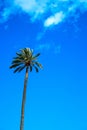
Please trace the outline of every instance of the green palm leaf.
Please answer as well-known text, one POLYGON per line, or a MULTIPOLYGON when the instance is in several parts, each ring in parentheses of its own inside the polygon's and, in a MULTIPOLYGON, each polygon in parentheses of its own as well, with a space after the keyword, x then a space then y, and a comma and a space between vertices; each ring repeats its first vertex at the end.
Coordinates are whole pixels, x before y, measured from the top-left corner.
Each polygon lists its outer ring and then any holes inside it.
POLYGON ((32 60, 36 60, 37 58, 40 54, 41 53, 37 53, 36 55, 32 57, 32 60))
POLYGON ((11 67, 10 65, 10 69, 13 68, 15 68, 20 65, 20 63, 17 63, 13 64, 11 67))
POLYGON ((38 62, 34 62, 35 64, 36 65, 41 68, 43 68, 42 64, 41 64, 38 62))
POLYGON ((30 73, 32 70, 32 66, 30 64, 30 73))
POLYGON ((19 71, 21 68, 21 66, 17 67, 14 71, 14 73, 19 72, 19 71))
POLYGON ((21 72, 26 66, 25 65, 21 67, 18 71, 19 72, 21 72))
POLYGON ((38 66, 37 68, 34 64, 33 67, 35 68, 36 72, 39 72, 38 66))

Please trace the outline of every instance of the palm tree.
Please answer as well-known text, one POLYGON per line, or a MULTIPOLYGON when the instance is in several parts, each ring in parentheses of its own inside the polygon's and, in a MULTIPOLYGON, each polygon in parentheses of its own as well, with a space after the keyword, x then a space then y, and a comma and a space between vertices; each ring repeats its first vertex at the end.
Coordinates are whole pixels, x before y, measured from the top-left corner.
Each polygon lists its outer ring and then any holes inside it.
POLYGON ((24 48, 20 50, 20 53, 16 52, 18 53, 16 53, 17 57, 14 57, 12 62, 12 66, 11 64, 10 69, 14 68, 14 73, 19 72, 21 72, 25 67, 26 70, 24 82, 24 87, 22 101, 21 114, 20 129, 21 130, 25 129, 24 128, 24 112, 25 106, 26 96, 26 92, 28 77, 28 72, 30 71, 31 72, 33 67, 34 69, 35 67, 36 72, 40 71, 39 70, 39 68, 43 68, 41 64, 37 61, 37 57, 41 54, 39 53, 35 55, 33 55, 33 50, 32 50, 29 48, 24 48))

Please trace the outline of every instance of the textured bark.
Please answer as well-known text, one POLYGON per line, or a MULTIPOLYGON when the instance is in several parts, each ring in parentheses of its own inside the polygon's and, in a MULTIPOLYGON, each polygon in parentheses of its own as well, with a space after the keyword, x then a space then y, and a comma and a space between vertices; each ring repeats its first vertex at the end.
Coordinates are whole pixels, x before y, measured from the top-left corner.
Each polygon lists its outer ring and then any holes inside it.
POLYGON ((24 86, 23 93, 22 102, 21 113, 21 117, 20 126, 20 130, 24 130, 24 112, 25 108, 26 96, 26 91, 28 78, 28 68, 27 66, 26 71, 24 82, 24 86))

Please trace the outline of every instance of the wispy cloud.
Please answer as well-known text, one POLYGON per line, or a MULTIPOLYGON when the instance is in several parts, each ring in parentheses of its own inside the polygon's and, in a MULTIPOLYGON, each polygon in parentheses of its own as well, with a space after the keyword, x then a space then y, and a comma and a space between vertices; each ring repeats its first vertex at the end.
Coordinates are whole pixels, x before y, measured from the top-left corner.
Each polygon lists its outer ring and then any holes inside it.
POLYGON ((51 47, 51 45, 47 43, 43 44, 39 44, 36 48, 36 50, 44 51, 48 51, 51 47))
POLYGON ((58 24, 68 18, 72 15, 75 15, 76 10, 79 9, 80 13, 81 12, 87 11, 87 0, 53 0, 55 1, 51 0, 44 0, 44 3, 43 0, 31 0, 33 1, 29 0, 2 0, 2 2, 0 4, 0 21, 4 21, 8 20, 8 18, 12 15, 16 13, 24 12, 30 16, 31 18, 31 19, 35 20, 39 19, 40 21, 40 18, 42 22, 43 21, 44 28, 45 27, 50 27, 50 26, 58 24), (43 20, 42 20, 42 16, 43 16, 43 20))
POLYGON ((57 45, 56 47, 55 45, 54 52, 57 54, 61 52, 61 45, 57 45))
POLYGON ((35 48, 35 50, 39 51, 44 53, 45 51, 45 53, 49 51, 49 50, 56 54, 59 54, 61 51, 61 44, 54 44, 53 42, 51 43, 47 43, 43 44, 45 43, 38 44, 35 48))

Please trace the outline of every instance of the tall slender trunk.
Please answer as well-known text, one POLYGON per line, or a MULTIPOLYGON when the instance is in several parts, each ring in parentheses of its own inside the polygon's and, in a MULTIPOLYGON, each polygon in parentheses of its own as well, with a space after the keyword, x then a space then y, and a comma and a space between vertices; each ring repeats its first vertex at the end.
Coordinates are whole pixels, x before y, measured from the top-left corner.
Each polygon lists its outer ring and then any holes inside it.
POLYGON ((28 68, 27 66, 26 71, 24 82, 24 86, 23 93, 22 102, 21 113, 21 117, 20 126, 20 130, 24 130, 24 113, 25 107, 26 95, 26 91, 28 78, 28 68))

